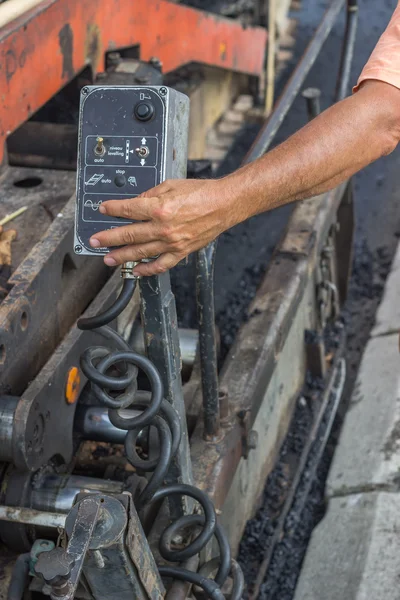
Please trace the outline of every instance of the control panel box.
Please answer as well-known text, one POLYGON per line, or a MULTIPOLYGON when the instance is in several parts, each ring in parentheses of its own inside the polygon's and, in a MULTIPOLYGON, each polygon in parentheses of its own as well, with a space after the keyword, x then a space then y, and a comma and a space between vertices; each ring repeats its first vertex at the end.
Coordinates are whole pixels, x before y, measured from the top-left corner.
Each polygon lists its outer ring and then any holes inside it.
POLYGON ((81 93, 79 124, 75 228, 74 250, 78 255, 106 255, 110 248, 91 248, 89 240, 95 233, 130 223, 127 219, 105 216, 99 212, 99 206, 106 200, 131 199, 170 178, 186 178, 189 117, 189 100, 187 96, 164 86, 86 86, 81 93))

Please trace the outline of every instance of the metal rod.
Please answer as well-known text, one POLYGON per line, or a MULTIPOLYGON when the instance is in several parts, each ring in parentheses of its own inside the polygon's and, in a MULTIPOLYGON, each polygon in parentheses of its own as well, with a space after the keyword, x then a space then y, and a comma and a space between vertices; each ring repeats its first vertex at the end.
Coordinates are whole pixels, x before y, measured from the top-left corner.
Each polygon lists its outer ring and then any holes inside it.
MULTIPOLYGON (((191 485, 193 479, 191 459, 181 375, 181 360, 175 300, 172 292, 169 272, 158 276, 147 277, 140 279, 141 303, 141 312, 142 322, 145 333, 145 342, 147 355, 158 370, 162 379, 165 397, 172 405, 177 412, 181 421, 182 435, 180 446, 171 464, 167 479, 168 483, 184 482, 191 485)), ((169 503, 173 518, 177 518, 190 511, 192 507, 192 502, 186 498, 174 496, 169 503)))
MULTIPOLYGON (((127 432, 116 427, 110 422, 108 414, 108 409, 103 407, 82 405, 78 404, 76 411, 74 425, 74 432, 78 433, 83 439, 93 441, 106 442, 114 444, 124 444, 127 432)), ((122 410, 118 413, 124 418, 131 418, 141 411, 122 410)))
POLYGON ((319 115, 321 111, 320 102, 321 91, 317 88, 308 88, 303 91, 302 96, 306 100, 308 117, 310 121, 319 115))
POLYGON ((31 505, 37 510, 41 510, 59 513, 66 513, 71 510, 76 496, 80 493, 94 494, 98 493, 105 494, 119 494, 123 492, 124 488, 124 484, 120 482, 76 475, 61 475, 49 474, 43 476, 38 484, 37 489, 33 489, 31 493, 31 505))
MULTIPOLYGON (((188 366, 193 366, 195 361, 199 337, 198 331, 194 329, 179 328, 178 332, 181 354, 182 364, 188 366)), ((136 327, 132 333, 130 342, 134 351, 145 355, 145 348, 144 333, 142 327, 136 327)))
POLYGON ((269 35, 268 40, 268 51, 267 66, 266 87, 265 112, 268 117, 273 109, 275 86, 275 69, 276 47, 276 39, 277 17, 276 12, 277 4, 277 0, 269 0, 269 4, 268 17, 269 21, 268 32, 269 35))
POLYGON ((21 523, 34 526, 38 526, 54 528, 64 528, 66 518, 65 514, 46 512, 22 507, 0 506, 0 521, 5 521, 17 523, 21 523))
POLYGON ((198 251, 196 255, 196 287, 200 350, 201 373, 203 400, 204 434, 205 439, 212 439, 218 434, 220 426, 219 389, 218 378, 214 296, 214 269, 216 250, 216 240, 204 248, 198 251))
POLYGON ((347 5, 347 15, 346 30, 343 44, 343 48, 339 72, 336 99, 338 101, 343 100, 348 94, 349 83, 351 72, 351 68, 354 54, 354 50, 358 26, 358 0, 348 0, 347 5))
POLYGON ((332 0, 314 36, 287 85, 283 93, 277 103, 274 111, 264 125, 250 150, 244 159, 243 165, 248 164, 263 155, 269 148, 301 88, 321 49, 332 29, 346 0, 332 0))

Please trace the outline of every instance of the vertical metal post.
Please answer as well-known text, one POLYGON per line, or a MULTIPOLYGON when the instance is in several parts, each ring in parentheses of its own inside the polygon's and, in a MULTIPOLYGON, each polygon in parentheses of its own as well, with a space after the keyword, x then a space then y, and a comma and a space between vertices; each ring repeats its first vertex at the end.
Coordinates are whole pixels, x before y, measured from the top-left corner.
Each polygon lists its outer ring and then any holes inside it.
POLYGON ((343 100, 348 94, 348 91, 355 44, 358 25, 358 0, 347 0, 347 14, 346 29, 343 46, 341 61, 338 78, 336 98, 337 101, 343 100))
POLYGON ((204 438, 208 440, 215 438, 219 432, 220 422, 219 392, 217 362, 214 296, 214 268, 217 242, 215 241, 196 253, 196 285, 200 351, 201 372, 203 400, 204 438))
POLYGON ((321 111, 320 101, 321 93, 320 89, 316 88, 306 88, 302 93, 303 98, 306 100, 308 117, 310 121, 319 115, 321 111))
MULTIPOLYGON (((181 360, 175 299, 171 289, 169 272, 164 274, 140 279, 141 299, 141 313, 144 332, 145 344, 148 357, 158 369, 163 382, 165 398, 170 402, 177 412, 181 421, 182 437, 179 449, 172 463, 168 477, 168 483, 182 483, 191 484, 193 480, 191 460, 181 376, 181 360)), ((175 517, 180 515, 188 510, 187 498, 171 497, 171 510, 175 517)))

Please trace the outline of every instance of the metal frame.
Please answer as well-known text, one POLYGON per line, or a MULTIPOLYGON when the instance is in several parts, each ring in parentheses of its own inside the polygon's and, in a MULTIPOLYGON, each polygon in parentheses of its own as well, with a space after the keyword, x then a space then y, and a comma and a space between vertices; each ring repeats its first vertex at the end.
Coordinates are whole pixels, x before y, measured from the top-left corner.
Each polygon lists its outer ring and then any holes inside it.
MULTIPOLYGON (((265 478, 272 465, 277 450, 285 434, 293 403, 303 384, 307 361, 304 330, 315 328, 317 311, 315 298, 316 276, 320 255, 332 226, 339 220, 341 227, 336 236, 344 240, 336 260, 341 301, 345 298, 351 256, 352 194, 351 183, 347 182, 332 192, 299 204, 294 210, 285 236, 276 251, 265 278, 250 309, 250 319, 241 329, 220 375, 220 386, 229 402, 229 416, 224 402, 224 418, 216 438, 205 441, 203 422, 199 420, 191 440, 191 452, 195 482, 210 494, 217 508, 225 511, 222 517, 229 531, 235 549, 244 526, 258 500, 265 478), (263 444, 257 449, 253 428, 263 436, 263 444)), ((27 430, 35 438, 34 422, 28 421, 40 409, 39 394, 48 394, 49 385, 62 381, 61 372, 66 373, 69 361, 78 359, 81 334, 73 329, 25 393, 16 414, 13 442, 18 465, 23 469, 34 470, 45 464, 49 457, 37 453, 34 460, 29 460, 21 447, 21 438, 27 430)), ((267 149, 295 98, 346 0, 334 0, 315 37, 277 106, 277 112, 272 115, 245 161, 258 157, 267 149)), ((339 98, 348 86, 348 68, 355 36, 356 7, 354 0, 348 0, 349 17, 338 90, 339 98)), ((157 335, 156 346, 148 347, 154 358, 162 353, 161 361, 170 361, 169 349, 163 348, 167 327, 175 317, 166 310, 164 322, 158 324, 153 332, 148 324, 148 332, 157 335)), ((18 270, 26 275, 19 293, 11 291, 10 302, 26 297, 32 275, 29 271, 35 258, 32 252, 18 270)), ((115 291, 115 281, 111 281, 96 299, 92 314, 96 313, 115 291)), ((62 231, 65 238, 72 237, 72 199, 63 214, 62 231)), ((56 244, 60 222, 56 221, 42 243, 56 244)), ((35 270, 34 277, 48 277, 47 263, 43 261, 35 270)), ((165 381, 171 394, 177 392, 168 373, 165 381)), ((198 390, 193 399, 194 404, 201 406, 201 394, 198 390)), ((156 297, 160 310, 164 300, 161 292, 156 297)), ((35 307, 39 295, 31 294, 29 299, 35 307)), ((59 268, 64 256, 62 252, 55 260, 59 268)), ((78 307, 70 318, 72 322, 82 308, 78 307)), ((190 385, 196 390, 196 370, 190 385)), ((49 9, 62 1, 44 3, 49 9)), ((3 321, 7 330, 12 331, 11 323, 3 321)), ((59 342, 52 340, 51 352, 59 342)), ((163 282, 158 277, 157 285, 163 282)), ((88 340, 85 333, 85 347, 88 340)), ((44 293, 40 286, 38 292, 44 293)))
POLYGON ((64 86, 85 68, 90 67, 93 79, 97 73, 103 71, 106 52, 140 46, 140 58, 147 61, 156 56, 162 62, 165 74, 192 61, 250 75, 262 76, 267 35, 265 29, 244 27, 240 22, 223 18, 164 0, 104 0, 97 2, 90 0, 44 0, 38 6, 4 27, 0 34, 0 63, 6 67, 0 70, 0 87, 4 92, 0 104, 0 166, 5 160, 4 144, 7 137, 29 118, 64 86))

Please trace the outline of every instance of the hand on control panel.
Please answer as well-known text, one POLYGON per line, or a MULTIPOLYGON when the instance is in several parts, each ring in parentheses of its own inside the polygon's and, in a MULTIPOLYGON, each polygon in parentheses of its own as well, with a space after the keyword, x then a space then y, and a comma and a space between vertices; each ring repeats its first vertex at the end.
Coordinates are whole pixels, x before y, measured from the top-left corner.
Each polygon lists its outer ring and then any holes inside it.
POLYGON ((242 203, 237 203, 233 191, 221 180, 169 180, 134 199, 114 200, 103 202, 99 209, 105 215, 143 221, 121 227, 101 232, 92 237, 90 241, 92 248, 121 246, 104 257, 104 262, 109 266, 116 266, 128 261, 138 261, 160 255, 156 260, 138 265, 135 270, 135 274, 142 276, 154 275, 167 271, 191 253, 205 246, 224 231, 245 219, 242 203))

